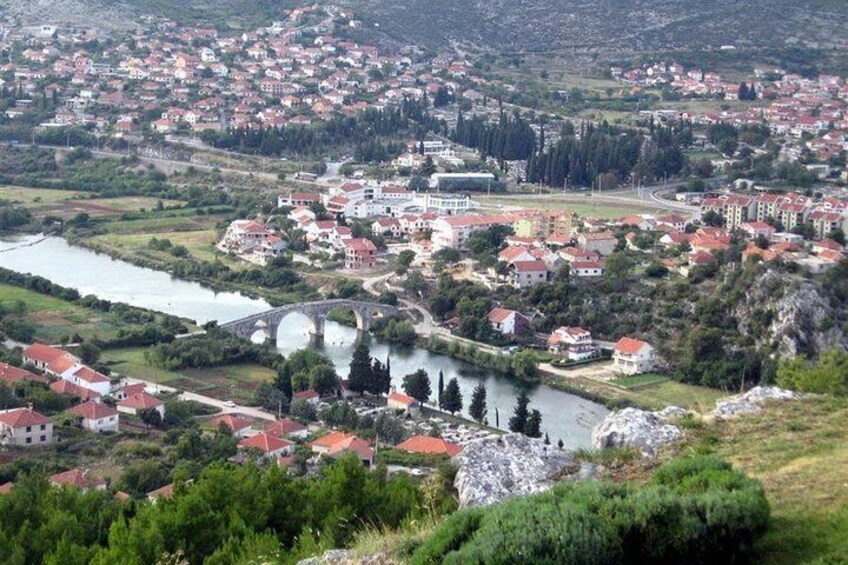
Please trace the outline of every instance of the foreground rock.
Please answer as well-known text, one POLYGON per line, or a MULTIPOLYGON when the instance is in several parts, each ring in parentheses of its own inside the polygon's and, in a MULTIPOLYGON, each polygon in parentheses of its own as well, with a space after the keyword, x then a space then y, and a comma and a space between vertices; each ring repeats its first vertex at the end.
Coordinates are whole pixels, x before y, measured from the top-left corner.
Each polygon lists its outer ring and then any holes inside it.
POLYGON ((464 507, 494 504, 515 496, 527 495, 547 490, 556 480, 575 473, 579 478, 589 478, 595 474, 590 468, 582 469, 576 461, 574 453, 546 445, 542 440, 529 438, 520 434, 509 434, 500 437, 486 438, 470 442, 456 458, 459 468, 454 483, 459 493, 460 506, 464 507))
POLYGON ((598 449, 617 448, 633 448, 641 452, 644 456, 651 457, 655 456, 661 447, 677 442, 683 437, 683 433, 677 426, 667 423, 671 419, 683 416, 687 412, 677 407, 670 407, 660 412, 650 412, 632 408, 627 408, 610 414, 592 433, 592 446, 598 449))
POLYGON ((716 407, 711 413, 712 417, 718 419, 726 419, 757 412, 761 409, 762 404, 769 401, 780 401, 795 400, 800 397, 798 393, 776 387, 766 387, 758 386, 743 394, 717 401, 716 407))
POLYGON ((386 555, 382 553, 363 557, 355 557, 351 551, 347 550, 336 549, 326 551, 323 555, 299 561, 297 565, 393 565, 397 562, 386 555))

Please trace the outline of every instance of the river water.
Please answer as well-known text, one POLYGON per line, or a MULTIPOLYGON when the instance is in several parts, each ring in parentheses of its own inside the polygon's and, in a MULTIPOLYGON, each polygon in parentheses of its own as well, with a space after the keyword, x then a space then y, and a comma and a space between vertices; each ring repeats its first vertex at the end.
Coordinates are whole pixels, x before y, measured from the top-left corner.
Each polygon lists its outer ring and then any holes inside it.
MULTIPOLYGON (((164 272, 138 267, 83 248, 69 245, 63 238, 24 236, 0 239, 0 267, 44 277, 57 284, 106 299, 164 312, 203 323, 212 320, 224 322, 269 309, 266 302, 230 292, 216 292, 199 284, 178 279, 164 272)), ((589 447, 591 431, 609 412, 603 406, 543 385, 529 385, 505 378, 466 363, 417 348, 407 348, 385 343, 370 336, 359 336, 356 330, 333 322, 326 322, 324 344, 312 344, 307 333, 308 321, 303 315, 291 314, 281 323, 277 339, 278 347, 283 355, 305 347, 316 348, 334 362, 340 375, 346 375, 356 339, 366 339, 374 356, 384 360, 390 358, 394 386, 400 387, 403 376, 423 367, 430 374, 434 395, 440 370, 446 379, 458 378, 466 409, 470 402, 472 390, 482 380, 486 386, 490 425, 496 425, 496 408, 499 415, 499 427, 505 428, 514 408, 516 396, 522 388, 528 391, 530 406, 543 414, 543 431, 548 433, 552 442, 562 439, 567 448, 589 447)))

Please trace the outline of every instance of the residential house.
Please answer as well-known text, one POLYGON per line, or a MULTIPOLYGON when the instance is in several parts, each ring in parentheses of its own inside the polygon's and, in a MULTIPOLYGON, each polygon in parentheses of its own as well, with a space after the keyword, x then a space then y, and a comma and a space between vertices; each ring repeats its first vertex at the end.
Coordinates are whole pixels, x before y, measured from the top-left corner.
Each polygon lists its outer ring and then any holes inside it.
POLYGON ((408 413, 416 413, 420 407, 421 403, 416 399, 400 392, 393 391, 388 395, 387 402, 388 409, 402 410, 408 413))
POLYGON ((175 485, 172 483, 170 483, 147 493, 147 500, 152 504, 156 504, 158 500, 169 499, 173 497, 175 490, 175 485))
POLYGON ((4 383, 8 385, 12 385, 25 382, 38 382, 47 385, 49 381, 44 377, 23 369, 4 363, 0 362, 0 383, 4 383))
POLYGON ((313 453, 320 455, 327 454, 332 446, 339 442, 355 436, 347 432, 333 431, 313 441, 309 444, 313 453))
POLYGON ((221 414, 210 421, 210 425, 216 429, 224 428, 233 436, 239 438, 245 438, 253 435, 252 421, 240 414, 234 413, 229 414, 221 414))
POLYGON ((51 420, 45 416, 29 408, 18 408, 0 411, 0 445, 7 446, 22 447, 41 446, 53 443, 53 425, 51 420))
POLYGON ((462 451, 462 446, 439 438, 421 435, 417 435, 411 437, 399 444, 395 446, 395 450, 405 451, 410 453, 414 453, 432 455, 445 455, 449 457, 453 457, 462 451))
POLYGON ((603 276, 604 272, 604 263, 600 261, 574 261, 570 263, 570 276, 582 278, 585 277, 594 277, 603 276))
POLYGON ((131 414, 138 414, 138 411, 148 409, 155 409, 163 419, 165 415, 165 406, 163 402, 157 398, 145 392, 140 392, 129 396, 117 403, 117 408, 119 412, 131 414))
POLYGON ((294 401, 298 400, 310 403, 311 404, 318 404, 320 400, 320 394, 314 390, 309 389, 302 391, 294 392, 292 396, 292 400, 294 401))
POLYGON ((613 369, 617 372, 629 375, 633 375, 648 372, 654 368, 656 361, 654 348, 649 344, 643 341, 637 339, 626 337, 622 337, 615 345, 613 351, 613 369))
POLYGON ((54 382, 49 385, 50 390, 57 394, 73 397, 85 401, 90 400, 96 402, 100 402, 101 398, 100 394, 94 391, 84 388, 65 380, 60 380, 54 382))
POLYGON ((588 251, 593 251, 603 256, 611 255, 618 243, 617 239, 613 233, 608 231, 602 231, 600 232, 583 232, 578 234, 576 238, 579 247, 588 251))
POLYGON ((51 485, 58 488, 65 487, 77 488, 83 491, 98 490, 106 490, 107 486, 106 481, 93 474, 88 470, 84 470, 76 468, 68 471, 55 474, 49 477, 51 485))
POLYGON ((101 396, 109 395, 112 387, 110 379, 104 375, 85 365, 79 364, 75 364, 74 366, 59 375, 61 379, 94 392, 101 396))
POLYGON ((399 220, 395 218, 382 218, 375 221, 371 224, 371 231, 374 236, 378 236, 391 237, 395 238, 401 236, 401 225, 399 220))
POLYGON ((88 401, 70 408, 66 412, 80 417, 83 429, 95 432, 115 432, 119 431, 119 412, 110 406, 92 401, 88 401))
POLYGON ((549 269, 545 262, 541 260, 535 259, 527 261, 516 261, 512 263, 512 285, 518 288, 526 288, 547 282, 549 275, 549 269))
POLYGON ((272 423, 265 427, 264 433, 281 438, 286 438, 296 440, 303 440, 308 436, 309 432, 307 427, 295 421, 288 418, 283 418, 272 423))
POLYGON ((755 239, 762 236, 768 240, 776 233, 776 229, 771 225, 761 221, 751 221, 743 223, 738 228, 751 239, 755 239))
POLYGON ((511 336, 520 335, 526 332, 529 328, 530 324, 530 320, 518 311, 497 307, 491 310, 488 315, 489 322, 493 329, 504 336, 511 336))
POLYGON ((548 339, 548 346, 551 353, 564 356, 570 360, 580 361, 592 358, 598 356, 600 352, 600 348, 594 343, 591 333, 587 330, 579 327, 574 327, 562 326, 551 333, 548 339))
POLYGON ((247 438, 241 440, 238 445, 240 449, 255 449, 262 453, 263 457, 274 458, 283 455, 291 455, 295 445, 291 442, 269 434, 262 432, 247 438))
POLYGON ((348 454, 355 454, 360 461, 368 468, 373 464, 375 452, 367 441, 355 436, 351 436, 337 442, 330 447, 326 454, 331 457, 336 458, 344 456, 348 454))
POLYGON ((75 363, 79 361, 75 356, 61 349, 39 343, 35 343, 27 347, 23 352, 22 357, 25 364, 31 365, 42 371, 46 371, 48 365, 60 359, 65 358, 70 359, 75 363))
POLYGON ((356 269, 373 267, 376 263, 376 257, 377 247, 373 242, 365 238, 352 238, 344 242, 345 256, 345 268, 350 269, 356 269))

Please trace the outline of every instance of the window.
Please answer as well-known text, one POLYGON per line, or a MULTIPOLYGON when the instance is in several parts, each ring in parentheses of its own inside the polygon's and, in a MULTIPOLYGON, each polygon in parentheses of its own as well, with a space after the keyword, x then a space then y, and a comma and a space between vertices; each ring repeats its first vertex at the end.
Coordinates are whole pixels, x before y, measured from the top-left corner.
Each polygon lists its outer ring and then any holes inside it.
POLYGON ((43 424, 40 426, 40 430, 44 431, 46 429, 46 425, 44 424, 43 424))
POLYGON ((46 435, 41 435, 40 437, 40 441, 43 443, 44 443, 48 440, 47 439, 46 435))
POLYGON ((32 438, 28 437, 27 437, 25 441, 27 445, 28 444, 31 444, 32 440, 32 438))
POLYGON ((31 426, 27 426, 26 428, 26 432, 28 433, 31 432, 31 426))

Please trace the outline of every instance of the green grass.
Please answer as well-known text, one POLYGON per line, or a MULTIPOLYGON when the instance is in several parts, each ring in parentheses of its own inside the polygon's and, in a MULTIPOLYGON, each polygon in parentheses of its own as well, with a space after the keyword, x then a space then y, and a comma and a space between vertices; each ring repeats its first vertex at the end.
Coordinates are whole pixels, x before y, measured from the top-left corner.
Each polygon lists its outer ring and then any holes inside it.
POLYGON ((38 208, 55 204, 76 198, 85 193, 74 191, 30 188, 11 186, 0 186, 0 200, 8 200, 19 203, 28 208, 38 208))
POLYGON ((216 252, 214 244, 217 233, 213 230, 201 230, 197 231, 168 231, 152 233, 113 233, 91 237, 89 241, 100 247, 104 247, 122 254, 131 253, 141 253, 152 258, 163 259, 168 259, 172 257, 166 252, 155 251, 148 246, 149 241, 154 237, 158 239, 168 239, 175 245, 183 245, 188 249, 191 255, 197 259, 205 261, 213 261, 218 257, 224 258, 222 254, 216 252))
POLYGON ((653 373, 646 373, 643 374, 625 377, 620 377, 609 382, 612 384, 625 388, 632 388, 663 383, 669 380, 666 376, 653 373))
POLYGON ((758 546, 759 562, 773 564, 808 563, 818 559, 845 557, 848 553, 848 415, 848 399, 818 398, 774 404, 761 413, 727 422, 719 422, 704 431, 713 449, 752 476, 762 481, 772 506, 773 526, 758 546))
POLYGON ((134 234, 143 233, 154 235, 164 232, 183 231, 194 231, 208 229, 213 227, 218 218, 213 216, 181 217, 154 217, 131 220, 124 220, 108 222, 103 225, 107 232, 118 234, 134 234))
POLYGON ((173 370, 162 369, 149 365, 144 357, 145 348, 128 348, 103 351, 102 361, 108 364, 114 373, 157 383, 222 399, 232 399, 240 403, 245 403, 251 400, 255 386, 272 379, 277 375, 273 370, 253 364, 247 364, 199 369, 173 370))
POLYGON ((69 302, 10 285, 0 284, 0 306, 14 310, 19 302, 24 304, 24 312, 21 317, 36 326, 35 339, 51 343, 58 342, 62 336, 70 336, 77 333, 86 338, 98 337, 104 339, 115 337, 120 328, 126 328, 127 324, 113 318, 109 314, 81 307, 69 302))

